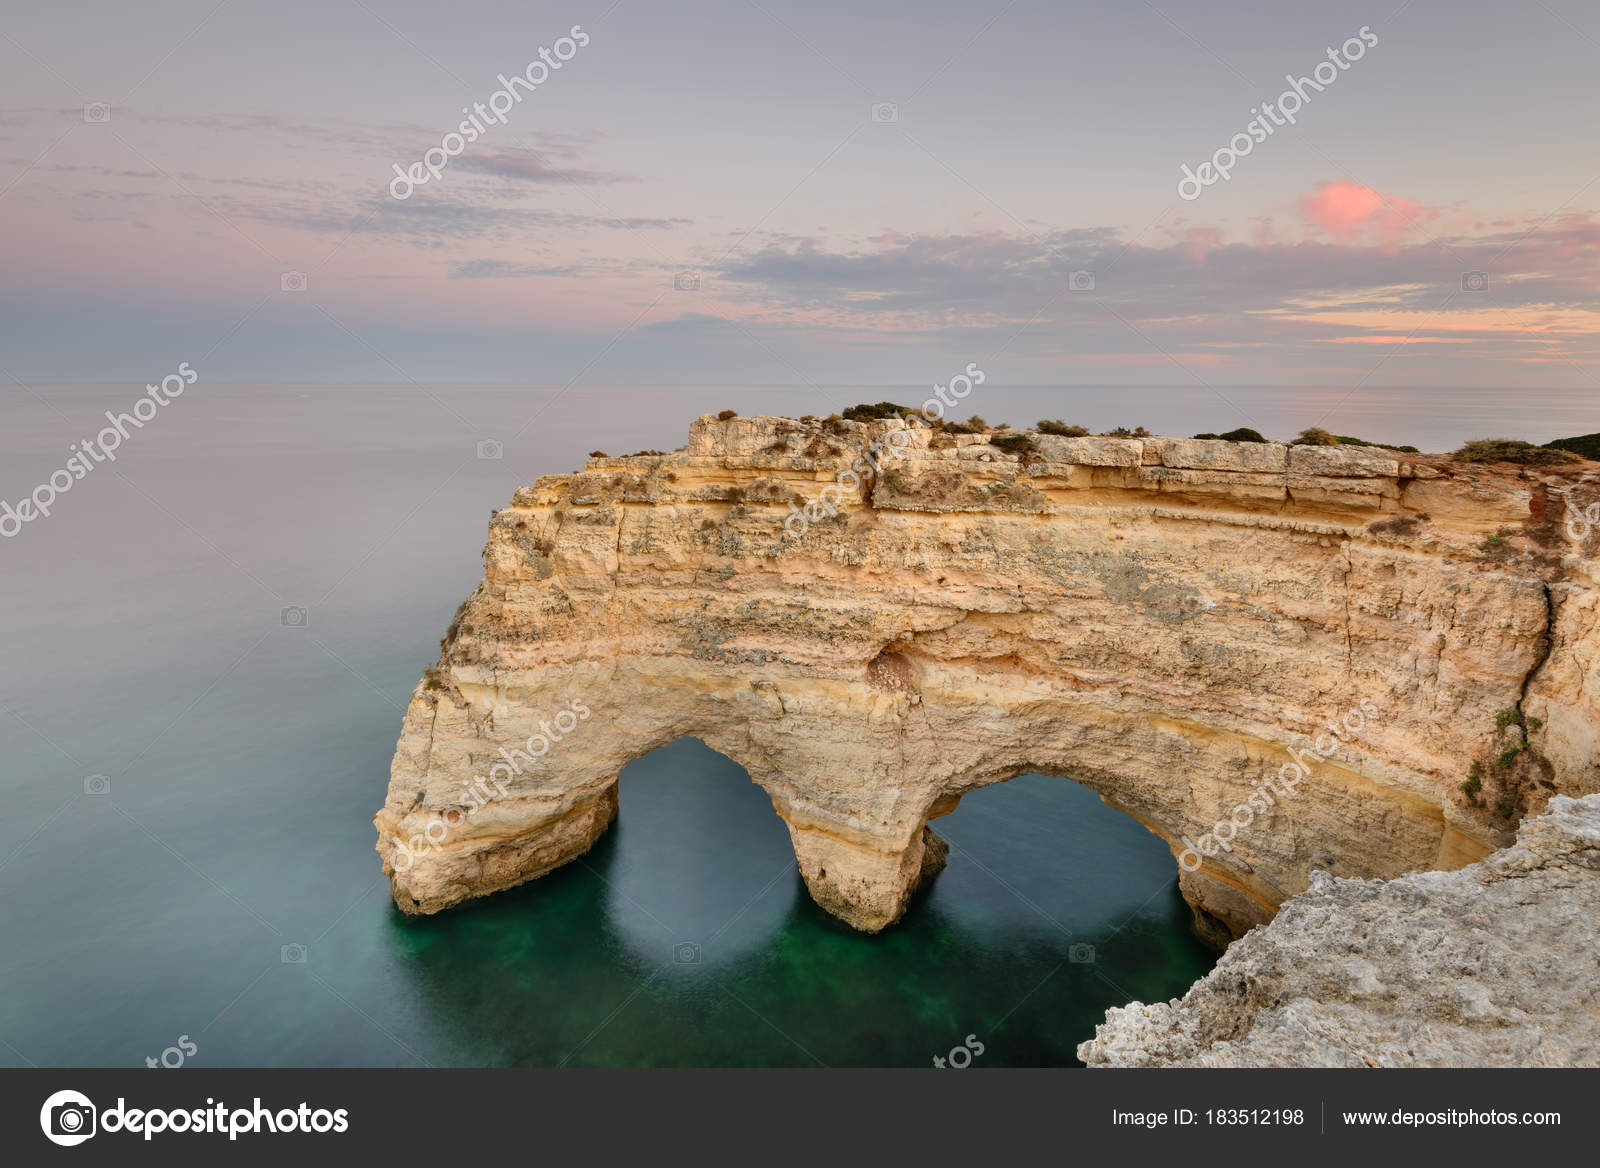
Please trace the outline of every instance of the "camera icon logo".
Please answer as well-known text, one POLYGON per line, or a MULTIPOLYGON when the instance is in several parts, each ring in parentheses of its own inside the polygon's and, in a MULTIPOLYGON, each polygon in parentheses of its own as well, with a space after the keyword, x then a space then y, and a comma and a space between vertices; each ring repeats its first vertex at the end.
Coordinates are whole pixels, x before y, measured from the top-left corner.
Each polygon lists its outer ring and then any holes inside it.
POLYGON ((86 123, 97 124, 108 123, 111 119, 111 108, 109 104, 100 102, 93 102, 84 104, 83 111, 83 119, 86 123))
POLYGON ((281 962, 285 964, 306 964, 308 951, 304 945, 294 943, 282 945, 280 952, 281 962))
POLYGON ((498 440, 486 439, 477 442, 477 459, 482 460, 500 460, 503 455, 503 446, 498 440))
POLYGON ((296 271, 281 273, 280 286, 282 292, 303 292, 307 290, 308 282, 306 273, 296 271))
POLYGON ((673 961, 678 964, 699 964, 701 960, 701 948, 699 944, 691 942, 680 942, 673 948, 673 961))
POLYGON ((1095 289, 1096 285, 1095 276, 1093 272, 1085 270, 1077 270, 1070 273, 1068 280, 1069 289, 1073 291, 1090 291, 1095 289))
POLYGON ((674 289, 681 292, 688 292, 699 291, 701 286, 700 275, 696 272, 681 272, 674 277, 674 289))
POLYGON ((297 606, 289 606, 282 609, 280 615, 281 624, 285 627, 303 627, 307 625, 308 614, 305 608, 297 606))
POLYGON ((44 1134, 51 1142, 61 1146, 75 1146, 94 1136, 97 1129, 97 1112, 94 1104, 82 1093, 64 1089, 49 1096, 40 1111, 40 1123, 44 1134))
POLYGON ((1483 292, 1488 290, 1489 284, 1489 273, 1482 271, 1474 270, 1465 272, 1461 275, 1461 290, 1465 292, 1483 292))
POLYGON ((111 781, 109 776, 102 774, 93 774, 85 777, 84 782, 84 794, 89 795, 106 795, 110 793, 111 781))
POLYGON ((1070 946, 1068 952, 1068 959, 1070 963, 1079 964, 1086 964, 1093 963, 1096 958, 1095 946, 1078 942, 1070 946))
POLYGON ((873 103, 870 109, 870 118, 873 123, 893 123, 898 121, 898 107, 896 103, 883 102, 873 103))

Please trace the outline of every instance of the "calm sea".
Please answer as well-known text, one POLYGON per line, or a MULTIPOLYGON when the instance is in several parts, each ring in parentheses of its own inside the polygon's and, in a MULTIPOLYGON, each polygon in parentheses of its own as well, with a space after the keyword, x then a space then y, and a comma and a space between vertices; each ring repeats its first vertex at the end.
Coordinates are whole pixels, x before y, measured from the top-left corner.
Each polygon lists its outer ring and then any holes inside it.
MULTIPOLYGON (((0 622, 8 665, 0 679, 0 900, 6 907, 0 978, 0 1064, 141 1066, 147 1057, 212 1065, 927 1065, 974 1036, 974 1066, 1065 1065, 1109 1005, 1179 995, 1213 960, 1190 936, 1170 854, 1154 837, 1071 782, 1028 776, 972 794, 938 829, 954 844, 950 866, 902 924, 874 938, 851 933, 812 905, 798 881, 783 826, 740 768, 690 739, 641 758, 623 772, 620 821, 585 860, 521 889, 420 922, 396 913, 378 870, 372 830, 405 700, 456 606, 479 578, 487 514, 536 475, 574 469, 589 450, 673 449, 700 412, 823 414, 861 400, 922 400, 913 388, 581 388, 213 385, 200 380, 14 538, 0 540, 0 622), (305 609, 304 625, 285 625, 284 609, 305 609)), ((1176 435, 1250 425, 1278 438, 1317 423, 1342 433, 1439 450, 1488 433, 1543 439, 1600 430, 1594 395, 1375 389, 1009 389, 985 384, 967 400, 991 422, 1060 417, 1102 430, 1118 423, 1176 435)), ((16 503, 142 388, 99 385, 0 389, 0 498, 16 503)))

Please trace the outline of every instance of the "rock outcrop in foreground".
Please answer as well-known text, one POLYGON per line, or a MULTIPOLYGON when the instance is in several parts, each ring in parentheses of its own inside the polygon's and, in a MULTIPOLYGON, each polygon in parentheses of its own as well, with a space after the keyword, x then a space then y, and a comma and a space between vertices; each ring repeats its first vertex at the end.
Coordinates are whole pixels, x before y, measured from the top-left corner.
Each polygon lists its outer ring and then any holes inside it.
POLYGON ((1600 492, 1593 463, 1535 473, 1375 449, 932 430, 905 422, 701 417, 681 452, 592 458, 581 473, 538 478, 491 519, 483 580, 452 622, 439 660, 412 695, 377 824, 383 866, 401 909, 423 914, 530 880, 585 852, 614 818, 623 765, 680 737, 695 736, 743 766, 787 824, 801 874, 817 903, 861 930, 893 923, 947 851, 928 825, 974 789, 1032 771, 1079 780, 1169 843, 1198 925, 1219 943, 1267 921, 1319 871, 1366 879, 1463 866, 1510 842, 1515 824, 1556 795, 1600 792, 1600 591, 1587 508, 1600 492))
POLYGON ((1231 945, 1216 967, 1179 1001, 1114 1009, 1078 1056, 1092 1066, 1264 1067, 1269 1066, 1600 1066, 1600 795, 1578 800, 1557 796, 1543 815, 1524 824, 1515 846, 1459 871, 1422 873, 1384 882, 1314 876, 1311 890, 1285 902, 1275 920, 1231 945))

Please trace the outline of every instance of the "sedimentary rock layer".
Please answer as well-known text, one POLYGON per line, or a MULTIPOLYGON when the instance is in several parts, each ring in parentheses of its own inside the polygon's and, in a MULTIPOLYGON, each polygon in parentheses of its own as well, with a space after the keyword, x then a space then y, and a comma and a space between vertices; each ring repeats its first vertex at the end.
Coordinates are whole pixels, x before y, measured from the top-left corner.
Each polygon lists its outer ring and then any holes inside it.
POLYGON ((891 924, 946 853, 929 824, 974 789, 1033 770, 1082 782, 1171 844, 1196 921, 1218 941, 1266 921, 1319 870, 1359 878, 1465 865, 1510 841, 1512 827, 1554 795, 1600 791, 1595 533, 1563 528, 1565 490, 1581 509, 1600 489, 1580 467, 1562 479, 1372 449, 935 431, 896 420, 872 422, 700 417, 682 451, 590 460, 582 472, 538 478, 491 519, 483 580, 459 612, 407 711, 378 828, 378 849, 400 908, 425 914, 535 877, 587 850, 616 813, 618 772, 634 757, 691 735, 743 765, 787 824, 801 874, 816 902, 859 929, 891 924))
POLYGON ((1311 889, 1287 901, 1273 921, 1231 945, 1217 966, 1179 1001, 1114 1009, 1078 1056, 1092 1066, 1537 1066, 1600 1066, 1600 795, 1582 799, 1554 798, 1544 814, 1525 823, 1515 846, 1459 871, 1421 873, 1386 882, 1337 879, 1316 872, 1311 889))

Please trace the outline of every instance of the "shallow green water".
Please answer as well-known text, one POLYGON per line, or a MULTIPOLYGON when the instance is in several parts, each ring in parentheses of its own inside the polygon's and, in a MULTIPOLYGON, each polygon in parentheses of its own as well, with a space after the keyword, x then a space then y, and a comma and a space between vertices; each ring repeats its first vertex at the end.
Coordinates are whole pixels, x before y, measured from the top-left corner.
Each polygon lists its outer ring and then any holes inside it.
MULTIPOLYGON (((1067 1065, 1108 1006, 1179 995, 1214 959, 1191 935, 1170 852, 1142 827, 1069 781, 1029 775, 972 793, 936 829, 953 845, 948 867, 900 924, 873 938, 850 932, 805 896, 782 821, 738 766, 689 739, 633 762, 622 775, 620 820, 586 858, 527 886, 436 917, 412 921, 394 910, 379 870, 370 816, 381 805, 403 704, 456 605, 478 579, 485 514, 537 473, 568 466, 611 416, 554 414, 519 458, 482 462, 419 393, 277 387, 195 394, 120 467, 128 477, 88 483, 73 505, 0 549, 0 627, 10 666, 0 677, 0 913, 0 1064, 139 1066, 188 1037, 194 1065, 927 1065, 974 1035, 974 1066, 1067 1065), (281 623, 286 605, 310 610, 303 628, 281 623), (107 775, 107 793, 86 793, 86 776, 107 775)), ((8 471, 28 482, 48 467, 58 419, 43 414, 0 434, 8 471)), ((504 389, 458 399, 490 435, 514 430, 526 396, 504 389)), ((108 394, 61 399, 86 420, 121 398, 108 394)), ((666 423, 631 445, 671 446, 682 440, 666 423)), ((683 404, 658 407, 678 428, 683 404)))
POLYGON ((785 828, 741 768, 693 740, 683 740, 640 760, 623 773, 620 822, 581 864, 477 908, 394 927, 390 938, 414 963, 409 975, 424 1000, 481 1058, 506 1063, 781 1065, 925 1065, 973 1033, 985 1049, 976 1064, 1065 1065, 1110 1004, 1175 995, 1209 967, 1212 957, 1186 933, 1188 913, 1174 890, 1171 854, 1141 827, 1075 784, 1031 775, 976 793, 938 828, 953 845, 951 865, 899 926, 871 938, 844 928, 810 902, 796 874, 785 828))

